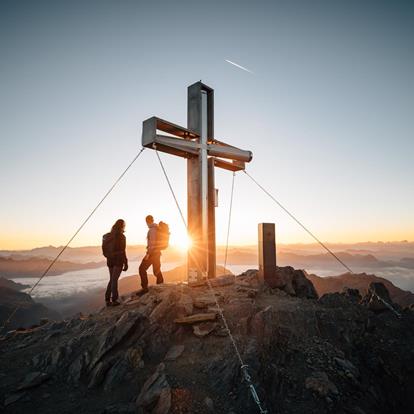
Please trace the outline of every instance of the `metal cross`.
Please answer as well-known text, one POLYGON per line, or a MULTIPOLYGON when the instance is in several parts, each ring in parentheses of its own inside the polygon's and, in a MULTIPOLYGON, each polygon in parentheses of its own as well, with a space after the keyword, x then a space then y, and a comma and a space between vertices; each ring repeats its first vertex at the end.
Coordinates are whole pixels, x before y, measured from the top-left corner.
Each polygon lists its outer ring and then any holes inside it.
POLYGON ((207 277, 212 278, 216 276, 215 208, 216 194, 214 180, 214 167, 218 167, 232 171, 239 171, 245 169, 245 162, 250 162, 252 158, 252 152, 229 145, 214 138, 214 90, 199 81, 188 88, 187 129, 156 117, 149 118, 143 122, 142 139, 142 146, 182 157, 187 159, 187 207, 188 213, 187 224, 191 245, 188 252, 188 284, 197 284, 207 277))

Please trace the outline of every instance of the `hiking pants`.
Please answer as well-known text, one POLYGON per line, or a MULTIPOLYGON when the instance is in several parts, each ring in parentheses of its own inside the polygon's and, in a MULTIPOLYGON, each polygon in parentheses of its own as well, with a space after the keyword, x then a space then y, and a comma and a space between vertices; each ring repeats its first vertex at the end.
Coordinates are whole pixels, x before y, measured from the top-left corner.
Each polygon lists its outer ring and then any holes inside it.
POLYGON ((118 280, 122 271, 123 266, 115 265, 117 266, 114 266, 108 267, 109 271, 110 279, 108 283, 105 295, 105 302, 109 302, 112 296, 112 301, 116 301, 118 298, 118 280))
POLYGON ((161 252, 155 252, 151 253, 147 259, 143 259, 139 267, 139 273, 141 280, 141 285, 144 290, 148 287, 148 281, 147 272, 148 268, 152 265, 153 270, 153 274, 157 277, 157 284, 163 283, 163 276, 161 272, 161 264, 160 260, 161 256, 161 252))

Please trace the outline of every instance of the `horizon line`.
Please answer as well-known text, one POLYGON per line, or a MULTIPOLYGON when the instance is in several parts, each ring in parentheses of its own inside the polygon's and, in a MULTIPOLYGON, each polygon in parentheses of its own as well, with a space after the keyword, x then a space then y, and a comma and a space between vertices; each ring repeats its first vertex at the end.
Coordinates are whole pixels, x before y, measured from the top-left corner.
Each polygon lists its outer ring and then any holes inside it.
MULTIPOLYGON (((324 241, 325 244, 346 245, 371 244, 407 244, 414 243, 414 240, 392 240, 382 241, 384 240, 372 241, 371 240, 352 242, 334 242, 324 241)), ((0 248, 0 252, 3 251, 28 251, 36 249, 49 248, 57 248, 65 246, 63 245, 43 245, 29 248, 13 249, 4 248, 0 248)), ((276 246, 293 246, 297 245, 306 246, 317 246, 320 244, 316 242, 305 243, 303 242, 281 243, 277 243, 276 241, 276 246)), ((95 245, 69 246, 68 245, 68 249, 95 248, 100 247, 100 245, 99 244, 95 245)), ((246 244, 229 244, 228 247, 257 247, 257 243, 248 243, 246 244)), ((145 247, 145 244, 127 244, 127 246, 132 247, 145 247)), ((225 244, 217 244, 217 247, 225 247, 225 244)), ((172 244, 171 244, 170 248, 179 248, 172 244)))

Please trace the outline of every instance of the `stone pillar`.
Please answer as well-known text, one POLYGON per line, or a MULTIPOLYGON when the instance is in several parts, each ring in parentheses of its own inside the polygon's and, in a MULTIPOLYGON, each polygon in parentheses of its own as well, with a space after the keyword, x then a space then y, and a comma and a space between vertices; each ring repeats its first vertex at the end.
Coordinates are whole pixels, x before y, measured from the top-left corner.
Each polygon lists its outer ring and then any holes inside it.
POLYGON ((272 286, 275 284, 276 274, 276 254, 275 231, 275 223, 259 223, 258 228, 258 238, 259 260, 259 278, 267 284, 267 285, 272 286))

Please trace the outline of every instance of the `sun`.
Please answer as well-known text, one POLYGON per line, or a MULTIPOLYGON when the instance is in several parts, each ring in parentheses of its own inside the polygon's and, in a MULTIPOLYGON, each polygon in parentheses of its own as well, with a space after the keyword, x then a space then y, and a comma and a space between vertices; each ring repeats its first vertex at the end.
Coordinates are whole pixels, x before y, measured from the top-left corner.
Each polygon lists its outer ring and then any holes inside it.
POLYGON ((191 238, 185 233, 178 233, 180 234, 175 234, 172 241, 173 246, 174 246, 178 249, 184 252, 187 252, 190 248, 192 243, 191 242, 191 238))

